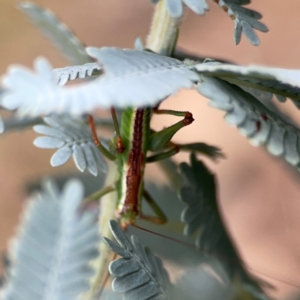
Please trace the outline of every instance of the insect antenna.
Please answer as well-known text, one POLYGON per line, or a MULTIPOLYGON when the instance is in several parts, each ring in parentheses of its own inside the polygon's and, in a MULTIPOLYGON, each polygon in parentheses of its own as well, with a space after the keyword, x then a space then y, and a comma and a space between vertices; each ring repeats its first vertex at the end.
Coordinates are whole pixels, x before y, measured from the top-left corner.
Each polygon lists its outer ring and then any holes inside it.
MULTIPOLYGON (((219 255, 221 254, 207 252, 207 250, 195 246, 195 245, 188 242, 182 241, 177 239, 148 229, 135 224, 133 224, 129 225, 140 230, 166 239, 172 242, 180 244, 195 250, 212 258, 216 258, 222 262, 230 260, 230 257, 226 257, 223 255, 219 255)), ((300 282, 298 282, 289 278, 284 278, 278 274, 274 275, 275 274, 270 274, 269 270, 263 270, 259 267, 256 265, 251 264, 253 263, 246 263, 243 259, 239 259, 241 263, 246 265, 248 270, 261 276, 266 277, 272 280, 273 280, 298 288, 300 288, 300 282)), ((270 288, 274 288, 271 284, 267 284, 266 288, 267 287, 270 288)))

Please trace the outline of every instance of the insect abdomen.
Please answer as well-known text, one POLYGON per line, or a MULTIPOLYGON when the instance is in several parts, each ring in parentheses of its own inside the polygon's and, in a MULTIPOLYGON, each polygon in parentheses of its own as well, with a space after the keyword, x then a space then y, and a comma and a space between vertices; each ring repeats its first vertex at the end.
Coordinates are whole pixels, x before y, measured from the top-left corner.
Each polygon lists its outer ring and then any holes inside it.
POLYGON ((126 130, 123 131, 122 139, 124 139, 125 150, 122 161, 120 184, 120 201, 118 207, 118 211, 122 219, 123 223, 134 223, 136 217, 140 212, 140 205, 143 188, 143 176, 145 165, 145 157, 147 149, 147 142, 149 133, 150 109, 131 109, 124 111, 122 121, 128 121, 126 130))

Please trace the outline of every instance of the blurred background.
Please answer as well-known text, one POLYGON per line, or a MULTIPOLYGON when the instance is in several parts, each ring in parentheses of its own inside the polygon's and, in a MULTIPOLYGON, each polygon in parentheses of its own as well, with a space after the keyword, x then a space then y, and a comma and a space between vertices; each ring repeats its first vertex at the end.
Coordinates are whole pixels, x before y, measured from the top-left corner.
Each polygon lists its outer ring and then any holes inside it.
MULTIPOLYGON (((223 113, 207 106, 208 101, 195 92, 183 91, 164 102, 162 107, 180 110, 189 110, 194 114, 195 122, 178 133, 174 140, 182 142, 200 141, 221 147, 227 158, 215 164, 207 160, 210 167, 218 176, 220 205, 230 232, 244 260, 254 274, 260 275, 278 288, 270 294, 277 299, 288 299, 288 296, 300 291, 300 175, 279 158, 273 158, 262 148, 254 148, 248 142, 236 129, 223 122, 223 113)), ((271 31, 265 34, 258 33, 262 44, 258 47, 253 47, 244 37, 239 47, 233 44, 233 23, 223 11, 211 1, 207 1, 211 9, 203 18, 187 10, 183 21, 178 44, 180 48, 203 57, 218 58, 245 65, 256 64, 287 68, 300 68, 300 37, 298 33, 299 25, 300 2, 296 0, 283 1, 279 0, 253 0, 251 7, 263 14, 263 21, 271 31)), ((63 0, 34 1, 53 10, 71 28, 86 45, 99 47, 106 46, 115 46, 125 48, 133 48, 134 39, 139 36, 145 41, 150 24, 153 8, 149 0, 63 0)), ((31 144, 36 135, 31 130, 0 136, 0 251, 4 250, 10 237, 14 232, 26 194, 25 186, 29 182, 33 182, 46 175, 63 174, 74 169, 73 162, 57 169, 51 167, 49 161, 52 151, 37 149, 31 144)), ((9 65, 18 63, 31 67, 34 59, 38 56, 46 56, 55 67, 63 67, 69 64, 55 47, 41 34, 15 6, 17 1, 0 0, 0 74, 4 73, 9 65)), ((170 117, 160 116, 154 118, 153 127, 158 129, 171 124, 178 119, 170 117)), ((298 119, 297 110, 287 102, 282 108, 298 119)), ((157 170, 149 168, 149 176, 158 177, 157 170)), ((177 161, 187 160, 187 155, 181 154, 176 156, 177 161)))

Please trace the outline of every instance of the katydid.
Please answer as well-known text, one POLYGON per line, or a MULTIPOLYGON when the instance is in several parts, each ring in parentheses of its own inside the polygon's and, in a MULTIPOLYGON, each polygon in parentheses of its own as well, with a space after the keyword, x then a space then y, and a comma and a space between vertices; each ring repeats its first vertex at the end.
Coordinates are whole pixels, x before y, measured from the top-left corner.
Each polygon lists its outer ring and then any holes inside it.
MULTIPOLYGON (((114 160, 118 167, 119 178, 115 185, 118 195, 118 201, 116 213, 120 220, 121 225, 125 228, 128 224, 135 224, 136 218, 138 217, 149 220, 156 223, 164 223, 167 221, 164 214, 148 192, 144 188, 144 172, 146 163, 161 160, 176 154, 180 147, 170 141, 177 131, 193 122, 193 118, 191 112, 180 112, 169 110, 162 110, 150 108, 128 108, 123 111, 120 127, 115 113, 114 107, 111 110, 116 132, 116 136, 112 141, 112 147, 115 153, 110 153, 107 149, 103 147, 97 138, 91 115, 89 119, 95 142, 101 152, 110 160, 114 160), (150 129, 150 121, 153 113, 162 114, 169 114, 184 117, 182 120, 169 127, 157 132, 150 129), (142 215, 141 207, 142 197, 146 200, 158 217, 142 215), (147 156, 149 151, 156 153, 151 156, 147 156)), ((115 189, 105 187, 98 195, 103 195, 115 189)))

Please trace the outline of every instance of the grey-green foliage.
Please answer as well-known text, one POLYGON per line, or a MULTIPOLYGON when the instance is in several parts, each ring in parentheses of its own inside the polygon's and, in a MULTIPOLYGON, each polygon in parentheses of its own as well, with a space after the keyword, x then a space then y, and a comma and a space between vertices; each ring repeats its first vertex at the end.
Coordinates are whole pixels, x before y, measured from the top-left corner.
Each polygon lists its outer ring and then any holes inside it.
MULTIPOLYGON (((94 75, 99 75, 101 71, 101 66, 96 63, 87 63, 87 64, 76 66, 71 66, 63 68, 59 68, 52 70, 57 83, 60 87, 66 84, 70 81, 92 77, 94 75)), ((12 130, 18 130, 25 129, 30 126, 43 122, 40 117, 29 117, 17 118, 15 117, 7 118, 4 123, 0 115, 0 133, 6 133, 12 130)), ((0 89, 0 101, 1 103, 1 98, 7 91, 4 89, 0 89)))
POLYGON ((299 70, 287 70, 275 68, 271 68, 256 66, 250 66, 246 67, 229 64, 223 64, 213 60, 205 60, 204 63, 195 65, 195 69, 203 74, 220 78, 229 82, 243 87, 247 87, 253 90, 257 90, 274 94, 279 97, 278 101, 284 102, 286 98, 290 98, 295 104, 300 102, 300 92, 299 83, 297 79, 300 74, 299 70))
POLYGON ((230 236, 228 234, 219 211, 217 199, 217 184, 214 176, 207 168, 202 161, 198 160, 195 155, 191 155, 190 160, 190 164, 185 163, 181 163, 179 167, 185 183, 181 188, 179 192, 180 199, 188 206, 182 211, 181 219, 185 224, 184 235, 191 235, 197 232, 196 245, 200 251, 216 257, 226 269, 230 278, 240 277, 245 287, 250 286, 258 295, 261 294, 261 300, 265 297, 258 283, 247 272, 230 236))
POLYGON ((61 117, 54 116, 50 117, 46 117, 42 120, 48 125, 36 125, 32 128, 38 133, 46 135, 35 139, 34 145, 40 148, 53 149, 58 149, 51 158, 51 165, 55 167, 65 164, 72 156, 76 166, 80 172, 84 172, 87 168, 90 173, 97 177, 98 173, 98 170, 106 172, 106 164, 101 154, 98 150, 95 144, 91 133, 88 126, 84 122, 83 118, 73 118, 69 116, 63 116, 61 117))
POLYGON ((220 148, 204 143, 189 143, 187 144, 179 145, 181 151, 182 150, 198 153, 206 156, 212 159, 212 160, 216 160, 220 158, 224 158, 226 156, 222 152, 220 148))
POLYGON ((299 129, 283 120, 277 115, 266 107, 254 97, 237 86, 229 83, 223 80, 203 75, 202 82, 199 86, 198 91, 211 100, 210 105, 216 108, 226 111, 225 119, 228 123, 237 127, 243 135, 247 136, 251 143, 256 146, 261 145, 265 145, 266 149, 272 154, 276 156, 282 156, 291 164, 299 168, 300 156, 298 143, 300 142, 299 129))
POLYGON ((60 192, 54 182, 48 180, 44 183, 42 191, 31 196, 23 217, 18 234, 12 244, 10 252, 11 266, 8 283, 3 289, 2 300, 67 300, 78 300, 78 295, 88 290, 89 286, 88 279, 93 273, 88 263, 98 255, 99 234, 95 222, 95 214, 87 211, 81 214, 79 209, 83 199, 83 185, 77 180, 70 180, 60 192))
POLYGON ((19 4, 19 8, 25 13, 27 14, 31 21, 33 23, 49 38, 54 42, 54 43, 69 60, 75 65, 90 63, 92 61, 90 57, 86 54, 85 49, 82 43, 70 29, 51 11, 49 9, 45 9, 32 2, 24 1, 19 4))
POLYGON ((103 239, 109 248, 114 252, 122 257, 110 263, 109 270, 111 275, 115 278, 112 283, 112 287, 115 292, 124 294, 123 299, 126 300, 141 300, 154 299, 152 300, 174 299, 171 290, 171 284, 167 272, 163 267, 161 259, 154 255, 149 248, 144 247, 136 236, 131 236, 130 240, 121 228, 116 221, 110 221, 110 227, 113 234, 118 243, 116 243, 106 238, 103 239))
MULTIPOLYGON (((234 40, 235 44, 240 44, 242 32, 251 44, 256 46, 260 44, 259 39, 254 30, 254 29, 258 30, 262 32, 268 32, 268 27, 259 21, 262 17, 261 14, 251 9, 244 7, 244 5, 250 4, 250 0, 212 0, 215 2, 223 9, 234 22, 235 26, 234 35, 234 40)), ((200 15, 204 15, 207 10, 208 12, 209 7, 206 0, 167 0, 167 5, 170 15, 175 18, 179 18, 183 16, 184 11, 183 6, 185 5, 197 14, 200 15)))
POLYGON ((155 105, 163 99, 175 93, 181 88, 193 88, 193 83, 198 80, 197 74, 187 68, 181 61, 152 53, 134 50, 124 50, 116 48, 87 48, 88 54, 96 59, 104 68, 104 75, 90 82, 73 87, 59 87, 49 62, 43 58, 35 61, 35 74, 25 68, 17 66, 10 68, 9 73, 3 78, 3 85, 8 89, 2 100, 2 105, 6 108, 12 110, 18 110, 18 114, 22 116, 34 116, 53 113, 69 113, 79 115, 92 111, 98 108, 108 108, 112 106, 123 108, 127 106, 136 106, 155 105))
POLYGON ((58 85, 61 86, 65 85, 68 81, 71 81, 77 79, 83 79, 97 74, 98 76, 101 71, 101 66, 97 63, 87 63, 87 64, 76 66, 71 66, 63 68, 54 69, 53 72, 57 80, 58 85))
MULTIPOLYGON (((46 33, 75 66, 53 69, 46 59, 36 59, 34 72, 19 66, 12 67, 3 78, 0 98, 2 107, 13 111, 12 121, 8 128, 22 128, 34 123, 34 130, 46 136, 35 139, 37 147, 58 149, 51 161, 53 166, 62 165, 72 156, 78 169, 83 172, 86 168, 95 175, 104 168, 103 159, 93 142, 92 137, 84 121, 84 113, 93 113, 95 109, 114 106, 118 108, 154 106, 182 88, 196 89, 210 99, 212 106, 226 111, 225 119, 236 127, 256 145, 264 144, 271 154, 283 156, 290 164, 300 167, 300 161, 298 129, 287 122, 262 104, 255 96, 271 98, 274 93, 282 102, 286 97, 298 104, 300 98, 298 76, 300 71, 255 67, 242 67, 219 63, 212 60, 202 62, 189 60, 183 61, 145 51, 142 42, 136 43, 138 50, 111 48, 84 48, 78 38, 51 12, 29 2, 22 2, 20 7, 42 31, 46 33), (92 79, 77 86, 63 86, 74 79, 92 79), (16 119, 29 115, 32 119, 16 119)), ((223 223, 218 209, 214 176, 192 155, 191 165, 181 164, 182 173, 189 178, 179 194, 189 206, 183 213, 183 219, 187 224, 185 233, 193 233, 201 224, 202 230, 196 244, 206 250, 195 263, 201 262, 212 266, 217 260, 222 268, 214 268, 217 273, 227 272, 224 277, 226 291, 231 289, 228 278, 244 292, 247 288, 253 299, 265 299, 260 286, 246 271, 223 223), (214 263, 208 261, 213 256, 214 263)), ((75 215, 75 207, 81 197, 79 182, 67 186, 61 195, 54 186, 46 188, 42 195, 47 201, 39 200, 30 207, 39 207, 41 202, 48 207, 35 216, 30 209, 29 216, 42 231, 34 232, 30 239, 41 239, 48 246, 55 246, 53 230, 65 225, 77 234, 63 236, 59 242, 69 243, 70 257, 76 256, 78 264, 68 266, 73 272, 79 265, 84 268, 68 275, 67 288, 61 288, 67 279, 49 283, 51 288, 46 294, 52 300, 72 300, 87 288, 86 281, 91 273, 87 261, 96 255, 96 244, 98 240, 94 224, 89 216, 86 228, 81 226, 81 218, 71 219, 71 223, 66 223, 68 213, 75 215), (91 250, 92 255, 80 252, 82 248, 91 250), (64 209, 64 203, 68 203, 70 209, 64 209), (54 209, 47 209, 54 203, 54 209), (53 222, 47 219, 53 217, 53 222)), ((150 250, 146 250, 136 238, 129 241, 116 223, 112 222, 112 230, 120 244, 105 239, 108 245, 117 253, 124 257, 111 264, 110 271, 116 278, 113 285, 114 289, 125 294, 128 299, 165 299, 170 291, 168 276, 160 261, 150 250)), ((29 269, 36 270, 35 259, 40 259, 38 263, 46 264, 49 272, 63 272, 56 263, 52 271, 47 248, 40 253, 31 245, 27 246, 20 237, 18 257, 14 264, 4 299, 43 299, 40 294, 31 295, 37 291, 43 293, 39 279, 44 273, 44 269, 38 269, 36 274, 29 269), (28 249, 29 260, 21 255, 28 249)), ((215 1, 235 22, 235 42, 239 43, 243 32, 253 45, 260 43, 253 29, 264 32, 268 29, 260 22, 261 14, 243 6, 249 4, 250 0, 221 0, 215 1)), ((172 17, 182 17, 184 4, 198 14, 204 14, 208 9, 208 0, 167 0, 167 6, 172 17)), ((181 146, 187 150, 203 152, 214 158, 222 155, 219 149, 202 143, 181 146)), ((187 297, 201 295, 197 283, 190 285, 196 290, 185 294, 176 291, 170 299, 183 299, 187 297)), ((236 299, 245 299, 237 295, 236 299)), ((183 59, 184 53, 179 54, 183 59)))
POLYGON ((77 87, 58 87, 53 74, 63 74, 60 78, 62 83, 80 76, 84 77, 92 74, 94 70, 100 70, 93 64, 81 67, 74 67, 52 71, 47 62, 43 60, 37 61, 36 66, 39 74, 34 74, 20 67, 13 68, 4 78, 3 82, 8 90, 2 99, 2 105, 9 109, 18 109, 18 114, 22 116, 27 115, 33 116, 50 113, 69 113, 80 114, 91 111, 98 107, 106 108, 112 105, 116 107, 155 105, 169 95, 174 94, 179 88, 197 88, 200 93, 211 99, 212 105, 227 112, 225 119, 231 124, 237 126, 244 135, 255 145, 265 144, 269 152, 277 156, 282 155, 291 164, 297 166, 300 159, 298 153, 298 129, 281 118, 267 108, 259 101, 248 93, 236 87, 232 83, 242 86, 250 86, 258 90, 266 91, 289 97, 294 101, 298 101, 299 95, 299 88, 290 84, 294 82, 293 76, 300 71, 294 70, 287 70, 257 67, 242 67, 211 62, 198 63, 189 61, 183 62, 151 53, 135 50, 124 50, 116 48, 91 48, 87 51, 96 58, 103 67, 104 73, 91 82, 83 83, 77 87), (215 77, 222 79, 218 81, 215 77))

